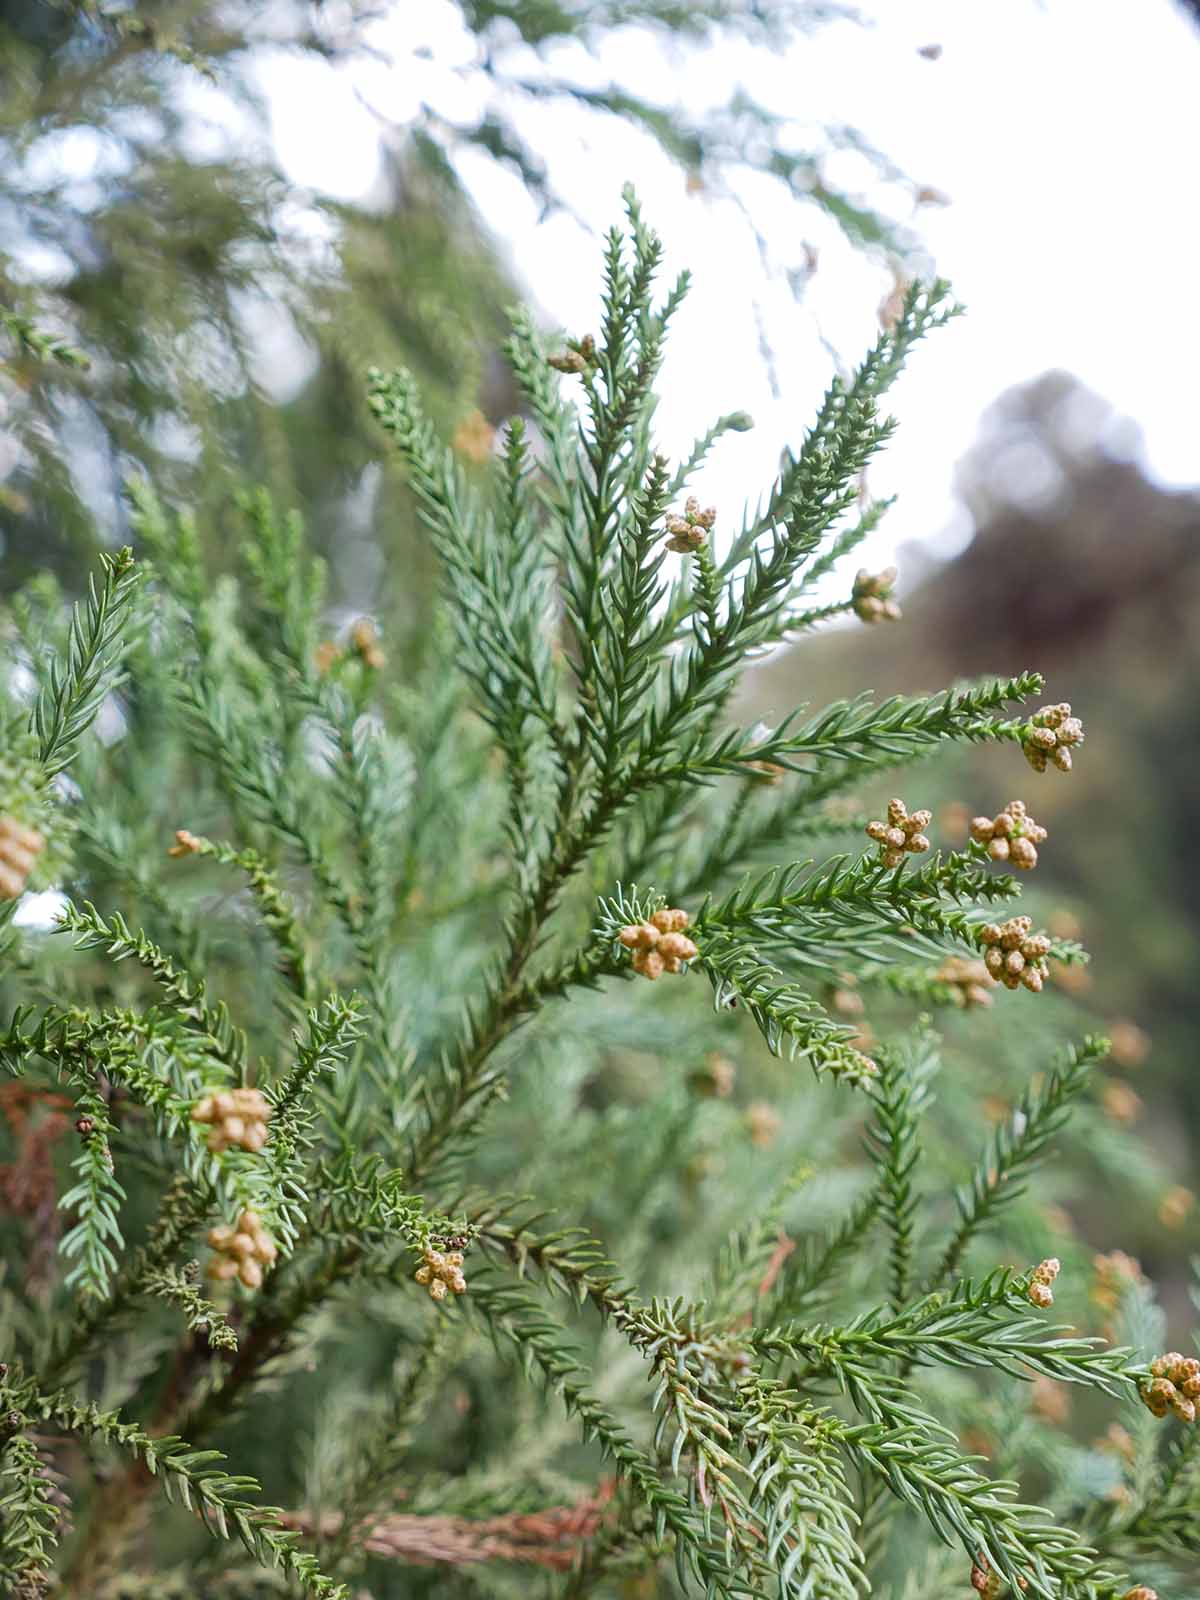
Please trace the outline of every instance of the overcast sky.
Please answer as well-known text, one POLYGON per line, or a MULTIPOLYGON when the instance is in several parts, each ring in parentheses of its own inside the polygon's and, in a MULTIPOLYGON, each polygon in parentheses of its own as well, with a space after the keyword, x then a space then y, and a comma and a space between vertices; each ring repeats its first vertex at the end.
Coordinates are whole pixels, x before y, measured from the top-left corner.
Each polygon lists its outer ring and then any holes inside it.
MULTIPOLYGON (((666 57, 629 33, 617 36, 599 67, 567 49, 555 64, 597 84, 611 75, 642 94, 699 108, 723 102, 737 86, 798 123, 851 122, 916 179, 946 194, 948 206, 924 206, 913 220, 970 314, 920 350, 894 399, 902 431, 871 479, 873 492, 901 496, 870 557, 878 562, 905 539, 953 549, 967 527, 952 495, 953 465, 974 437, 982 411, 1005 388, 1053 367, 1067 368, 1142 426, 1147 466, 1169 484, 1200 482, 1194 375, 1197 368, 1196 158, 1200 145, 1200 33, 1170 0, 905 0, 869 0, 870 29, 838 24, 780 55, 726 41, 721 50, 666 57), (943 47, 936 62, 917 53, 931 43, 943 47)), ((813 209, 767 201, 750 182, 742 195, 769 237, 765 269, 742 213, 731 200, 694 192, 647 137, 580 111, 541 106, 523 114, 556 184, 579 214, 543 216, 518 179, 478 152, 462 158, 461 175, 520 278, 546 313, 577 333, 597 326, 599 233, 619 215, 621 183, 634 177, 648 218, 665 237, 671 267, 693 268, 695 293, 676 330, 660 416, 662 445, 677 454, 720 412, 743 407, 756 416, 756 431, 723 444, 702 488, 732 521, 772 478, 782 444, 798 440, 833 367, 827 343, 851 360, 872 337, 886 276, 851 253, 813 209), (806 244, 819 246, 819 264, 802 305, 796 305, 783 273, 802 261, 806 244), (760 351, 760 327, 774 350, 776 396, 760 351)), ((345 198, 369 195, 379 176, 377 112, 402 125, 424 101, 452 120, 474 114, 489 86, 474 64, 474 46, 448 0, 399 4, 374 37, 392 61, 346 71, 275 57, 265 71, 277 141, 290 178, 345 198)), ((853 187, 864 178, 849 159, 829 172, 853 187)))

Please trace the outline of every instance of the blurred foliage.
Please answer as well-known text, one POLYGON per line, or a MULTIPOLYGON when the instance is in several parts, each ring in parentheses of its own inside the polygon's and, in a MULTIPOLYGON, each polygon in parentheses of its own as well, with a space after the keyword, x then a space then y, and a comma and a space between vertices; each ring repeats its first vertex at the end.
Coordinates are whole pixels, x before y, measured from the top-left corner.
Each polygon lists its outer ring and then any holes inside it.
POLYGON ((940 802, 937 819, 962 832, 966 818, 1020 795, 1050 831, 1034 885, 1042 916, 1085 938, 1094 959, 1087 972, 1058 974, 1114 1038, 1110 1106, 1144 1125, 1158 1162, 1146 1170, 1145 1207, 1128 1209, 1097 1183, 1080 1179, 1076 1212, 1089 1235, 1137 1254, 1181 1310, 1188 1253, 1200 1247, 1200 1216, 1186 1209, 1173 1236, 1164 1236, 1153 1215, 1175 1182, 1194 1190, 1200 1182, 1200 1092, 1194 1068, 1200 1021, 1195 975, 1200 966, 1200 879, 1191 821, 1200 811, 1198 687, 1200 683, 1200 497, 1156 486, 1139 465, 1137 427, 1068 374, 1055 371, 1003 395, 985 416, 978 440, 958 467, 957 487, 974 524, 974 539, 956 558, 931 570, 919 543, 900 550, 905 622, 885 632, 826 634, 774 659, 754 684, 754 705, 763 711, 795 696, 797 682, 817 698, 832 685, 887 683, 899 693, 964 673, 1038 661, 1053 697, 1070 700, 1089 726, 1088 758, 1065 784, 1030 773, 1014 782, 984 750, 957 755, 916 794, 922 805, 940 802))
MULTIPOLYGON (((648 103, 617 86, 582 88, 562 48, 594 52, 639 28, 697 50, 736 33, 780 48, 801 31, 850 14, 841 6, 713 0, 699 7, 640 0, 619 4, 463 4, 460 21, 474 38, 474 58, 461 72, 484 91, 464 96, 481 110, 452 123, 423 102, 407 124, 379 127, 386 171, 378 192, 353 207, 289 185, 271 144, 261 76, 280 49, 341 67, 376 59, 371 25, 386 20, 388 6, 176 0, 136 5, 10 0, 0 14, 0 311, 0 537, 6 588, 46 566, 71 582, 98 537, 110 545, 126 535, 123 483, 140 469, 196 507, 209 540, 231 539, 228 509, 236 482, 264 482, 286 503, 303 503, 317 544, 337 556, 337 578, 352 605, 380 599, 379 492, 360 381, 366 363, 403 361, 418 373, 439 424, 504 414, 513 400, 497 358, 502 310, 513 292, 455 177, 454 155, 472 145, 516 170, 547 206, 561 205, 522 126, 523 108, 552 101, 631 121, 655 136, 698 183, 718 187, 732 168, 770 173, 786 197, 823 207, 863 246, 905 246, 884 220, 820 179, 821 153, 850 143, 887 175, 900 177, 850 129, 809 134, 807 144, 742 92, 700 117, 681 103, 648 103)), ((398 624, 421 619, 428 594, 428 559, 406 516, 388 530, 408 552, 406 578, 385 597, 398 624)))

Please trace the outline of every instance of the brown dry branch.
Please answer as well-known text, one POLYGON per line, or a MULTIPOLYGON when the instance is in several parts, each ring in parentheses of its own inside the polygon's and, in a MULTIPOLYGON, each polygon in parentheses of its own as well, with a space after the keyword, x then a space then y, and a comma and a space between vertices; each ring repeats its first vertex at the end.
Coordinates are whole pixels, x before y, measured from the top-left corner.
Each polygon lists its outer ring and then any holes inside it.
MULTIPOLYGON (((355 1540, 365 1552, 418 1565, 463 1565, 505 1561, 563 1571, 569 1570, 582 1553, 584 1543, 598 1532, 614 1488, 612 1481, 604 1481, 595 1492, 570 1506, 556 1506, 532 1513, 511 1513, 484 1520, 456 1516, 388 1513, 366 1524, 355 1540)), ((283 1514, 282 1523, 306 1536, 327 1540, 338 1535, 343 1518, 335 1512, 318 1517, 302 1510, 283 1514)))

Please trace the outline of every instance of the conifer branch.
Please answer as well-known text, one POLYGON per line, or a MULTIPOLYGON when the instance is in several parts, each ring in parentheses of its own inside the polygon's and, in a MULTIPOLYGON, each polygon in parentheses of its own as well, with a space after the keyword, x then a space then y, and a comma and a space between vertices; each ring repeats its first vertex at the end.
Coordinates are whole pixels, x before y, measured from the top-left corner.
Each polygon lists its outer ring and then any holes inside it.
POLYGON ((195 1272, 163 1266, 148 1268, 143 1277, 143 1288, 146 1293, 175 1305, 183 1313, 188 1331, 202 1336, 211 1349, 235 1352, 238 1346, 237 1335, 223 1313, 200 1293, 195 1283, 195 1272))
POLYGON ((91 363, 86 354, 68 341, 40 327, 29 317, 0 303, 0 324, 14 341, 21 352, 41 362, 52 361, 70 369, 87 371, 91 363))
POLYGON ((211 1008, 207 1003, 205 984, 180 971, 167 955, 143 933, 134 934, 118 911, 106 919, 90 902, 81 908, 69 903, 59 912, 59 928, 75 934, 76 949, 100 948, 116 962, 132 959, 157 983, 169 1007, 197 1037, 198 1045, 238 1072, 244 1067, 246 1044, 244 1034, 233 1026, 224 1003, 211 1008))
POLYGON ((882 1216, 890 1234, 889 1264, 891 1305, 899 1310, 909 1299, 913 1258, 913 1237, 919 1198, 913 1183, 921 1152, 916 1127, 926 1098, 923 1085, 913 1071, 907 1070, 898 1050, 891 1048, 878 1053, 879 1077, 870 1090, 876 1113, 866 1135, 867 1148, 877 1167, 882 1216))
POLYGON ((312 1002, 315 979, 309 969, 308 957, 296 907, 260 853, 252 848, 237 849, 222 841, 216 841, 184 831, 177 839, 176 853, 209 857, 244 874, 258 907, 264 925, 274 938, 279 955, 281 972, 300 1000, 312 1002))
POLYGON ((925 1286, 928 1293, 953 1277, 973 1239, 1023 1193, 1029 1176, 1044 1157, 1050 1141, 1067 1121, 1072 1101, 1084 1090, 1092 1075, 1092 1069, 1108 1055, 1109 1043, 1103 1038, 1087 1038, 1078 1046, 1068 1046, 1055 1064, 1044 1086, 1028 1085, 1017 1108, 999 1125, 973 1174, 970 1185, 955 1192, 960 1221, 936 1269, 925 1286))
POLYGON ((81 1090, 76 1106, 91 1128, 72 1164, 78 1180, 59 1200, 59 1209, 74 1213, 75 1223, 61 1239, 59 1249, 64 1258, 75 1263, 63 1281, 69 1287, 77 1285, 83 1298, 102 1298, 107 1294, 112 1276, 118 1269, 118 1253, 125 1245, 117 1215, 127 1193, 116 1177, 109 1142, 113 1130, 105 1100, 94 1083, 81 1090))
POLYGON ((1134 1389, 1149 1369, 1131 1358, 1131 1352, 1094 1338, 1035 1337, 1043 1325, 1028 1313, 1028 1277, 1000 1269, 978 1283, 964 1279, 947 1294, 933 1294, 897 1314, 880 1310, 864 1314, 844 1327, 803 1329, 794 1324, 752 1331, 747 1337, 757 1350, 775 1357, 789 1353, 815 1370, 835 1373, 859 1408, 876 1415, 872 1373, 886 1372, 886 1362, 900 1357, 913 1363, 964 1367, 991 1366, 1021 1378, 1033 1371, 1062 1381, 1089 1385, 1113 1396, 1134 1389))
POLYGON ((95 719, 105 699, 120 683, 120 662, 124 644, 122 633, 138 583, 131 550, 124 548, 115 555, 101 555, 101 585, 90 579, 87 609, 72 608, 68 649, 63 662, 54 657, 49 663, 48 678, 38 694, 29 724, 39 741, 39 758, 47 781, 53 778, 72 762, 82 737, 95 719))
POLYGON ((280 1569, 300 1585, 302 1592, 316 1600, 347 1600, 348 1590, 322 1573, 314 1557, 296 1549, 296 1535, 283 1527, 278 1510, 256 1504, 250 1497, 259 1491, 255 1479, 226 1473, 219 1465, 224 1459, 220 1452, 195 1450, 179 1437, 151 1437, 144 1430, 90 1404, 80 1403, 62 1391, 42 1391, 25 1379, 12 1386, 28 1414, 85 1439, 99 1441, 127 1453, 157 1479, 168 1501, 179 1503, 200 1518, 213 1538, 237 1538, 253 1558, 266 1567, 280 1569))
POLYGON ((5 1384, 0 1390, 0 1404, 5 1408, 2 1425, 4 1437, 0 1452, 0 1580, 6 1593, 16 1596, 34 1596, 45 1592, 53 1562, 53 1551, 58 1542, 60 1516, 51 1500, 44 1465, 26 1430, 29 1420, 5 1384))

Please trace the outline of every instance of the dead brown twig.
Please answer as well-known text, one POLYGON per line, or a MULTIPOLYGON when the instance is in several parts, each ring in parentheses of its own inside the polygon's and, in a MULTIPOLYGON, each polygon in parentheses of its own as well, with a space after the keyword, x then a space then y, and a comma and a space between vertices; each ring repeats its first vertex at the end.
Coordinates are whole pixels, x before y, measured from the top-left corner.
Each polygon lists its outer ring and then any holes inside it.
MULTIPOLYGON (((478 1520, 458 1516, 387 1513, 364 1524, 356 1540, 366 1552, 422 1565, 465 1565, 500 1560, 566 1571, 580 1556, 584 1542, 598 1532, 614 1486, 608 1482, 572 1506, 557 1506, 530 1513, 514 1513, 478 1520)), ((335 1537, 343 1520, 336 1512, 318 1518, 303 1510, 282 1515, 283 1524, 308 1536, 335 1537)))

